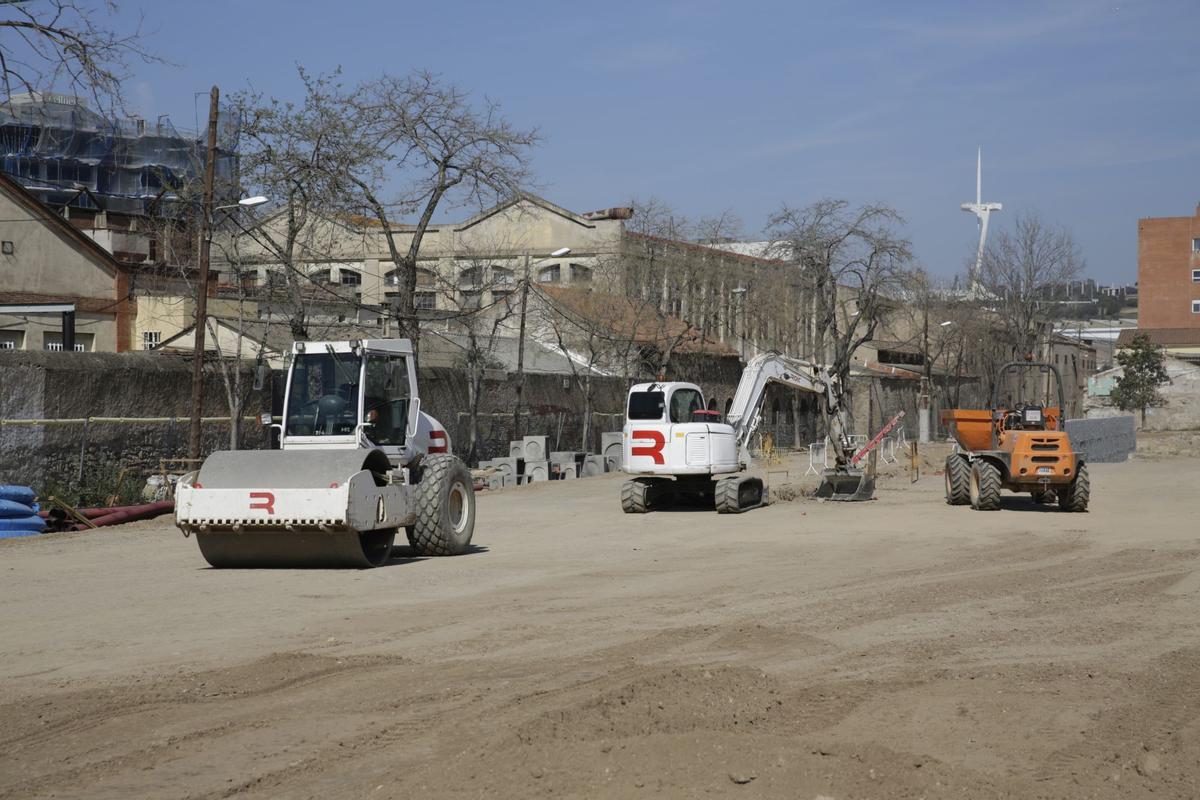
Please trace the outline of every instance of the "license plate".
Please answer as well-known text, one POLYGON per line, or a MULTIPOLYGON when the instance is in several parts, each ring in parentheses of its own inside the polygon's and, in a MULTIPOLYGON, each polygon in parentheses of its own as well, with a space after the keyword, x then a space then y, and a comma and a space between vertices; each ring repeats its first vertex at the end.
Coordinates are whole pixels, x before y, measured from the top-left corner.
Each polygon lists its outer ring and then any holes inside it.
POLYGON ((1037 474, 1042 475, 1048 475, 1053 474, 1053 468, 1049 467, 1039 467, 1037 473, 1037 474))

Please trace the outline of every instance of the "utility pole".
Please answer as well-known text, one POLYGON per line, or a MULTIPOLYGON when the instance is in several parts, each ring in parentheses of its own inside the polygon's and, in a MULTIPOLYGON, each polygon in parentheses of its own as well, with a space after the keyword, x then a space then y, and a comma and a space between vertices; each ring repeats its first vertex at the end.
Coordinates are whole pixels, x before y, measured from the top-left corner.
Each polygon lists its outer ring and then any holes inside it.
POLYGON ((521 421, 524 381, 524 351, 526 335, 526 320, 530 275, 530 255, 526 252, 524 264, 524 276, 522 282, 518 343, 516 399, 514 414, 513 439, 521 439, 521 421))
POLYGON ((211 91, 208 130, 207 153, 205 167, 199 245, 199 272, 195 308, 194 346, 190 427, 189 432, 189 458, 198 460, 201 456, 201 420, 203 408, 203 364, 204 358, 211 234, 218 115, 219 87, 213 86, 211 91))

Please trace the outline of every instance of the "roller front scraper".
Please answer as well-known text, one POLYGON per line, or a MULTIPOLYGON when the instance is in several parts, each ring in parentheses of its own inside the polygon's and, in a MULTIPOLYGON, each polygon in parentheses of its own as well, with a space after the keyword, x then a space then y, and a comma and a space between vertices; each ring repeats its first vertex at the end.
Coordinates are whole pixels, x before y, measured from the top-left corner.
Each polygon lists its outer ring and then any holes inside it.
POLYGON ((408 340, 358 340, 350 342, 299 342, 294 345, 280 429, 280 451, 222 451, 211 454, 199 471, 180 480, 176 494, 176 523, 185 535, 195 535, 204 558, 214 567, 371 567, 388 561, 396 534, 403 529, 415 553, 427 556, 460 554, 469 546, 474 528, 475 499, 469 469, 450 453, 450 440, 439 422, 421 411, 411 344, 408 340))

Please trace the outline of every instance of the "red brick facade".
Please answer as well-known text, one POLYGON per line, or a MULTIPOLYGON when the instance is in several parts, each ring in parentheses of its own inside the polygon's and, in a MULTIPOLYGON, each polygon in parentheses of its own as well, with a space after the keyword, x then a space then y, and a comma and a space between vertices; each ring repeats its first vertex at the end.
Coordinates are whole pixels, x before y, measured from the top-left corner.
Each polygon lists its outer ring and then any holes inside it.
POLYGON ((1138 289, 1139 327, 1143 329, 1188 328, 1200 329, 1200 313, 1193 313, 1193 305, 1200 301, 1200 281, 1193 278, 1193 270, 1200 279, 1200 205, 1195 217, 1143 218, 1138 222, 1138 260, 1139 282, 1138 289))

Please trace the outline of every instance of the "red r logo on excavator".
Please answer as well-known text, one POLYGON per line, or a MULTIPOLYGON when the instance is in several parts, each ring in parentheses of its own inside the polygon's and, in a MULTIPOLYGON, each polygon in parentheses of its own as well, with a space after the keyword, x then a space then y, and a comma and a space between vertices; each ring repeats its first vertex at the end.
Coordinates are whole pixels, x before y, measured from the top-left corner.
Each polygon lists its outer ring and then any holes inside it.
POLYGON ((662 432, 655 430, 636 430, 631 432, 631 438, 650 439, 653 443, 649 445, 632 445, 630 452, 630 456, 647 456, 653 459, 655 465, 664 465, 665 461, 662 451, 665 446, 665 437, 662 432))
POLYGON ((249 508, 253 510, 265 510, 270 515, 274 515, 274 509, 275 495, 270 492, 250 492, 249 496, 252 501, 256 500, 260 502, 251 502, 249 508))

